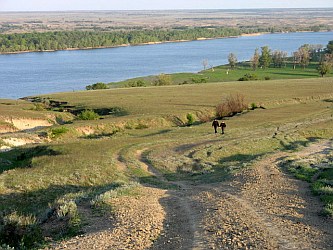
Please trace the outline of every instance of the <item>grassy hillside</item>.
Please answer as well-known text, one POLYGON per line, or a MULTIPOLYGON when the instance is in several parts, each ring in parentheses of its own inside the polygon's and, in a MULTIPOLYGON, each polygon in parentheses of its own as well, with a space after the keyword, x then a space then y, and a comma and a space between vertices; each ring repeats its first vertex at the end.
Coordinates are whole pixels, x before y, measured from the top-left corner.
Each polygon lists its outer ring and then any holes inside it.
MULTIPOLYGON (((88 204, 92 204, 90 208, 101 216, 112 212, 112 203, 104 200, 97 206, 96 199, 111 190, 116 190, 117 195, 134 195, 128 190, 133 190, 139 185, 152 186, 164 189, 175 188, 141 167, 136 155, 138 150, 145 150, 145 158, 169 180, 188 180, 196 183, 221 182, 238 170, 250 166, 255 161, 268 154, 279 151, 293 151, 305 146, 312 142, 333 137, 333 79, 329 78, 217 83, 159 87, 127 88, 53 94, 41 96, 50 100, 62 101, 75 108, 90 109, 122 110, 121 112, 102 115, 102 119, 90 121, 76 120, 74 115, 49 110, 33 111, 33 117, 50 113, 55 117, 67 115, 74 118, 71 121, 30 132, 48 137, 50 142, 38 145, 26 145, 0 154, 0 195, 1 225, 11 224, 22 230, 16 231, 20 240, 24 234, 29 236, 23 238, 24 243, 29 249, 37 242, 41 244, 51 239, 56 240, 63 237, 79 233, 82 226, 86 221, 84 213, 80 213, 80 208, 88 204), (225 119, 227 124, 226 135, 213 134, 211 122, 199 122, 199 112, 214 114, 215 106, 226 96, 238 93, 244 95, 248 104, 255 103, 265 108, 247 111, 225 119), (187 113, 194 114, 195 122, 194 126, 185 126, 187 113), (118 188, 125 188, 124 193, 120 192, 118 188)), ((0 105, 2 111, 25 115, 24 106, 14 103, 10 105, 0 105)), ((2 243, 17 245, 17 241, 10 239, 2 243)), ((5 230, 3 226, 2 235, 6 232, 14 233, 9 227, 5 230)), ((5 133, 1 138, 11 136, 5 133)))
MULTIPOLYGON (((304 78, 312 78, 319 77, 319 74, 317 70, 318 64, 314 62, 309 65, 304 69, 298 65, 294 70, 292 63, 288 63, 281 68, 276 68, 272 67, 264 69, 259 68, 254 71, 251 67, 249 62, 240 62, 234 69, 230 69, 230 65, 224 65, 218 66, 195 73, 180 73, 168 74, 171 78, 171 82, 176 85, 211 82, 221 82, 236 81, 248 74, 253 75, 259 80, 299 79, 304 78)), ((138 82, 147 86, 153 85, 157 78, 157 76, 148 76, 146 77, 141 77, 130 79, 124 81, 108 84, 112 87, 119 86, 137 86, 138 82)), ((333 76, 333 72, 327 75, 329 76, 333 76)))

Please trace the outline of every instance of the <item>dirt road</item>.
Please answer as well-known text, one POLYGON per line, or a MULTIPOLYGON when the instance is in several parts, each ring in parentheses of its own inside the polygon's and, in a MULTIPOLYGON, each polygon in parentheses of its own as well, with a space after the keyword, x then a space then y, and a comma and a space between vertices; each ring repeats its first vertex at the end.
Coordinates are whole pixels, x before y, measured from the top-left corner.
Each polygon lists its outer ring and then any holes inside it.
MULTIPOLYGON (((222 183, 195 185, 184 182, 172 182, 180 188, 172 190, 164 190, 148 187, 141 188, 143 195, 139 198, 124 199, 115 201, 119 208, 114 214, 112 226, 94 233, 86 228, 86 234, 53 247, 52 249, 149 249, 153 250, 180 249, 333 249, 333 220, 319 215, 322 205, 318 198, 311 195, 308 183, 294 179, 281 171, 278 166, 278 162, 289 154, 285 153, 277 153, 258 161, 255 165, 245 169, 236 175, 231 181, 222 183)), ((305 158, 314 154, 326 153, 333 148, 332 141, 326 141, 319 144, 314 144, 293 155, 305 158)), ((137 157, 142 166, 161 178, 160 174, 148 164, 142 151, 138 151, 137 157)))

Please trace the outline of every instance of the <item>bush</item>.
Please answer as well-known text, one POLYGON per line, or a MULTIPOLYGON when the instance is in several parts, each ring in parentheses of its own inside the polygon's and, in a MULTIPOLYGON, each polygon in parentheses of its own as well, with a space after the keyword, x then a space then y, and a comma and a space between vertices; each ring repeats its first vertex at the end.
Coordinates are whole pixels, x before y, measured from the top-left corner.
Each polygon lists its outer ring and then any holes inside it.
POLYGON ((265 76, 264 79, 266 80, 270 80, 272 79, 268 76, 265 76))
POLYGON ((251 103, 250 108, 252 110, 259 108, 257 107, 259 106, 255 103, 251 103))
POLYGON ((65 234, 69 236, 72 236, 77 234, 81 226, 81 219, 80 219, 76 203, 74 200, 65 198, 60 198, 51 204, 47 212, 46 217, 44 223, 53 223, 54 225, 53 230, 58 231, 62 234, 66 233, 65 234), (55 226, 56 224, 60 225, 60 227, 55 226), (61 221, 62 223, 56 223, 61 221))
POLYGON ((193 78, 191 79, 193 83, 205 83, 208 81, 204 78, 193 78))
POLYGON ((186 117, 187 119, 187 125, 189 126, 193 125, 194 121, 194 117, 193 114, 189 113, 188 113, 186 117))
POLYGON ((142 80, 138 80, 138 81, 128 83, 126 86, 129 87, 142 87, 146 86, 146 82, 142 80))
POLYGON ((109 88, 107 84, 100 82, 90 85, 86 86, 86 90, 92 90, 103 89, 107 89, 109 88))
POLYGON ((232 116, 237 113, 239 113, 248 108, 248 106, 245 102, 244 100, 245 98, 244 96, 240 94, 235 94, 237 95, 231 95, 225 98, 221 103, 216 106, 216 116, 219 118, 227 117, 228 116, 232 116))
POLYGON ((100 118, 100 116, 92 110, 86 110, 82 111, 78 116, 77 115, 78 119, 83 120, 96 120, 100 118))
POLYGON ((50 134, 49 132, 49 137, 54 138, 58 137, 68 132, 70 130, 66 127, 62 126, 60 127, 59 127, 51 129, 50 134))
POLYGON ((44 111, 48 108, 47 107, 44 103, 34 103, 34 105, 31 109, 31 110, 38 111, 44 111))
POLYGON ((257 75, 253 74, 245 74, 244 76, 238 79, 238 81, 251 81, 258 80, 258 79, 257 75))
POLYGON ((172 80, 170 75, 163 74, 159 74, 161 75, 158 75, 156 80, 155 80, 153 84, 156 86, 170 85, 172 84, 172 80))
POLYGON ((17 214, 16 212, 10 214, 0 217, 0 243, 13 247, 16 249, 20 249, 31 248, 38 242, 42 242, 42 234, 40 229, 34 216, 25 216, 17 214))

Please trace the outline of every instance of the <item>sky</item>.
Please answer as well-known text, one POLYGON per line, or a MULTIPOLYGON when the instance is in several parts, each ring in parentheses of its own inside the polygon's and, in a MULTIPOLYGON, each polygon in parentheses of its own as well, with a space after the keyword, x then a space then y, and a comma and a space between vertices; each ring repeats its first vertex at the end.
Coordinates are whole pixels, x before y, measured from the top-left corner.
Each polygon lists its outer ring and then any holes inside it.
POLYGON ((263 0, 0 0, 0 11, 55 11, 78 10, 140 10, 185 9, 234 9, 257 8, 333 8, 333 0, 263 0))

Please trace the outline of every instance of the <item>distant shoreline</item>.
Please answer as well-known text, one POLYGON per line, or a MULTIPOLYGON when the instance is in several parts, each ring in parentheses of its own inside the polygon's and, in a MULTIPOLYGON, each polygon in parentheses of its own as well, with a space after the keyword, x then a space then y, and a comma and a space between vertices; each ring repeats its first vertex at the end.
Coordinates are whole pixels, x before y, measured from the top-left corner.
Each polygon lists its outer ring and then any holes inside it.
POLYGON ((65 51, 86 50, 99 49, 116 48, 121 47, 138 46, 151 45, 169 43, 179 43, 183 42, 200 41, 208 40, 225 39, 232 38, 245 37, 258 36, 263 35, 268 33, 261 33, 249 33, 251 34, 245 33, 238 36, 216 37, 214 38, 200 37, 196 39, 192 40, 178 40, 166 41, 150 42, 135 44, 123 44, 111 46, 92 47, 76 48, 71 48, 55 50, 27 51, 3 52, 0 52, 0 55, 19 54, 28 53, 49 52, 65 51))
MULTIPOLYGON (((51 50, 31 51, 26 51, 4 52, 0 52, 0 55, 18 54, 29 53, 50 52, 65 51, 87 50, 99 49, 116 48, 122 47, 137 46, 152 45, 170 43, 178 43, 185 42, 200 41, 209 40, 224 39, 233 38, 246 37, 250 37, 259 36, 267 34, 273 34, 294 33, 301 33, 305 32, 312 33, 316 33, 313 31, 297 31, 293 32, 280 32, 272 33, 266 32, 248 33, 244 33, 240 35, 236 36, 216 37, 212 38, 202 37, 192 40, 178 40, 166 41, 150 42, 135 44, 123 44, 111 46, 92 47, 76 48, 71 48, 55 50, 51 50)), ((328 30, 324 30, 326 31, 319 31, 322 32, 331 32, 328 30)))

